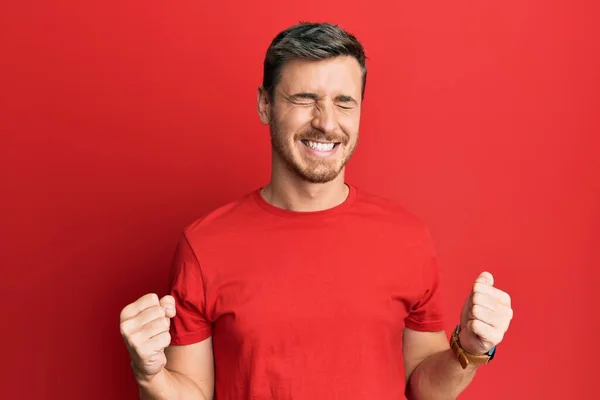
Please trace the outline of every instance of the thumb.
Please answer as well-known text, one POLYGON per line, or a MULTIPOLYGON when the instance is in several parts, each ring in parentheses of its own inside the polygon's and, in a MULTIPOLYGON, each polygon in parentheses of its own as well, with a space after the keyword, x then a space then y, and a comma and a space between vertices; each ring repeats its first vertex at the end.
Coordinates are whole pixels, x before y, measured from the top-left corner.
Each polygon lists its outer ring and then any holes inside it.
POLYGON ((160 299, 160 305, 164 308, 166 316, 169 318, 173 318, 175 316, 176 312, 176 306, 174 297, 170 295, 166 295, 160 299))
POLYGON ((489 272, 485 271, 487 272, 483 272, 476 278, 475 283, 480 283, 487 284, 493 287, 494 283, 494 279, 493 275, 489 272))

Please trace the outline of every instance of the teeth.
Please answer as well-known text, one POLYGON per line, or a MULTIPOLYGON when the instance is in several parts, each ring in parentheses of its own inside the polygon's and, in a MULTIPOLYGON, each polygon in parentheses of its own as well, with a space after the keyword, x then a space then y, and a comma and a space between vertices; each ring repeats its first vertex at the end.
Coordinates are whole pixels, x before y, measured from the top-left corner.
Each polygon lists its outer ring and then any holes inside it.
POLYGON ((329 143, 327 144, 314 142, 310 141, 306 141, 306 142, 309 147, 318 151, 330 151, 334 148, 334 143, 329 143))

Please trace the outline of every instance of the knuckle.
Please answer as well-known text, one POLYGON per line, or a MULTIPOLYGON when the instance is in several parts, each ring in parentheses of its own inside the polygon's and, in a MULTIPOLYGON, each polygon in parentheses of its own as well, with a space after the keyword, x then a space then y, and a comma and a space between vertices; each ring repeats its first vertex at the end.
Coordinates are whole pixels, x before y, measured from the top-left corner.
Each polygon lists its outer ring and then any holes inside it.
POLYGON ((477 292, 473 294, 473 296, 472 300, 474 304, 480 304, 483 302, 484 298, 483 294, 481 292, 477 292))
POLYGON ((170 325, 169 319, 165 317, 161 317, 156 319, 155 319, 150 323, 144 327, 145 330, 149 332, 156 332, 156 330, 163 330, 169 327, 170 325))
POLYGON ((124 323, 121 323, 120 326, 120 332, 123 337, 127 337, 129 333, 128 325, 124 323))
POLYGON ((136 354, 141 355, 142 353, 143 347, 141 342, 139 339, 139 335, 134 335, 129 339, 129 344, 131 348, 136 354))
POLYGON ((157 307, 154 307, 153 314, 157 316, 155 317, 158 318, 166 317, 166 314, 164 308, 159 306, 155 306, 157 307))
POLYGON ((508 315, 508 319, 511 320, 512 320, 514 316, 514 312, 512 308, 509 308, 507 313, 508 315))
POLYGON ((128 337, 132 334, 133 330, 133 327, 134 323, 130 320, 129 320, 120 324, 120 329, 122 336, 127 337, 128 337))
POLYGON ((142 297, 139 301, 141 302, 146 301, 150 301, 152 305, 153 304, 157 304, 159 303, 159 299, 157 294, 155 293, 148 293, 146 296, 142 297))
POLYGON ((159 319, 165 316, 165 313, 163 308, 159 306, 154 306, 149 310, 150 316, 154 319, 159 319))
POLYGON ((154 306, 145 311, 145 316, 150 322, 161 318, 162 317, 160 313, 159 307, 154 306))
POLYGON ((156 306, 154 306, 145 311, 145 317, 149 323, 150 322, 155 321, 160 319, 165 316, 164 314, 164 310, 161 309, 163 308, 156 306))
POLYGON ((170 344, 171 340, 171 334, 169 332, 165 332, 164 335, 164 344, 163 348, 168 346, 170 344))
POLYGON ((164 328, 166 322, 164 317, 162 317, 154 320, 153 324, 152 322, 153 328, 153 329, 157 329, 164 328))
POLYGON ((136 307, 135 306, 135 303, 130 303, 121 309, 120 314, 120 321, 124 321, 132 317, 132 308, 136 307))

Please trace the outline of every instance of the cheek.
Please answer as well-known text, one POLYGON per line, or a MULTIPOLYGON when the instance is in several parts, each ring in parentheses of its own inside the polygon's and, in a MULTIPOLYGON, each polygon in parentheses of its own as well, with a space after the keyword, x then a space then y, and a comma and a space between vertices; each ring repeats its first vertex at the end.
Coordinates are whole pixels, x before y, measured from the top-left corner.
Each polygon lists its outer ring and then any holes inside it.
POLYGON ((338 121, 341 128, 347 135, 353 138, 357 136, 359 131, 360 119, 360 112, 348 114, 339 117, 338 121))
POLYGON ((310 125, 311 121, 311 113, 309 108, 293 108, 280 115, 277 119, 278 123, 277 123, 280 133, 287 136, 292 136, 296 133, 303 130, 308 125, 310 125))

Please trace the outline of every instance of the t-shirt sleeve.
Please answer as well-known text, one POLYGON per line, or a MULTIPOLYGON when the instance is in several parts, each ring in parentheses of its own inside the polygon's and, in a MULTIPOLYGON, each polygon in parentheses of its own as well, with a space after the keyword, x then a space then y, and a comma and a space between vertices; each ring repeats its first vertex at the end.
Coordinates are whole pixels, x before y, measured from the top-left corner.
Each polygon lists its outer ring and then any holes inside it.
POLYGON ((212 324, 206 316, 206 307, 205 284, 200 264, 186 236, 183 235, 177 246, 171 267, 170 280, 170 294, 174 297, 176 305, 176 315, 171 320, 170 332, 171 336, 171 345, 183 345, 196 343, 208 338, 212 335, 212 324))
POLYGON ((421 270, 422 284, 420 291, 420 297, 414 304, 405 320, 405 326, 410 329, 414 330, 431 332, 445 330, 445 323, 443 309, 440 274, 437 256, 435 252, 432 239, 428 231, 425 231, 423 245, 420 249, 419 266, 421 270))

